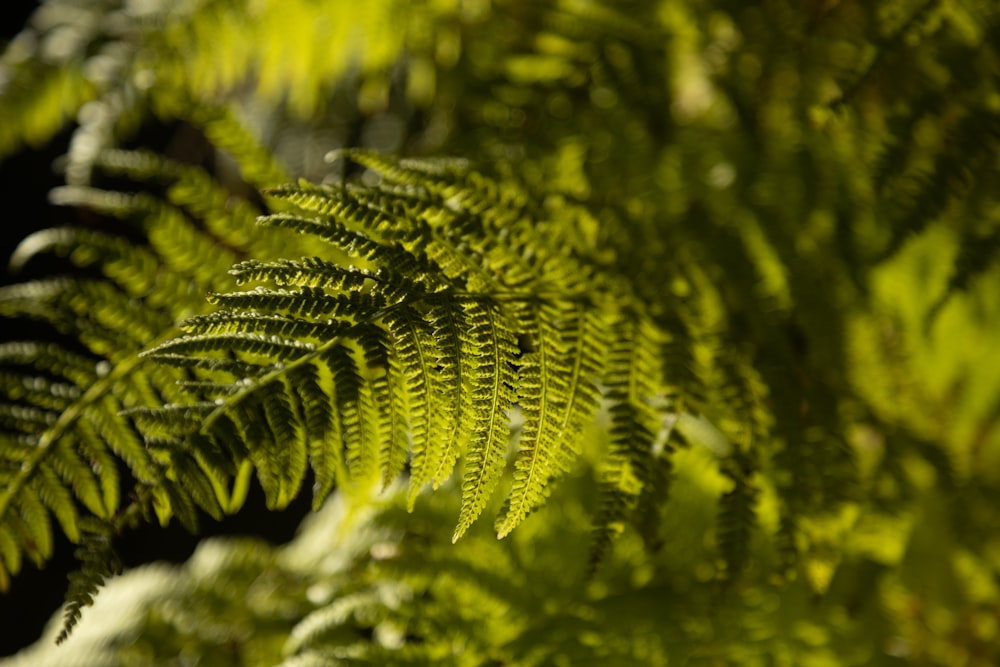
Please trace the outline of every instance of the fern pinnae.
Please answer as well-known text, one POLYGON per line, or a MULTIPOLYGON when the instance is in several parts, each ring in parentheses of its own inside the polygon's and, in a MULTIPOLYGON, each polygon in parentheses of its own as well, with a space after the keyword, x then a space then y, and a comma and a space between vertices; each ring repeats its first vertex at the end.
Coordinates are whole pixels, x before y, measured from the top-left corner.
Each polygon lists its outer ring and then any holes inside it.
MULTIPOLYGON (((256 437, 252 427, 226 411, 216 415, 211 427, 206 436, 209 440, 209 444, 206 448, 216 455, 216 467, 230 475, 236 475, 250 457, 252 447, 256 437)), ((245 417, 249 410, 249 405, 241 405, 239 414, 245 417)), ((212 401, 218 406, 220 400, 216 399, 212 401)))
POLYGON ((175 180, 183 170, 188 169, 194 170, 198 168, 182 164, 149 150, 128 150, 117 148, 107 148, 98 153, 93 164, 108 174, 127 177, 133 180, 142 181, 163 181, 170 182, 175 180))
POLYGON ((166 265, 206 289, 220 289, 227 285, 226 270, 238 259, 232 250, 203 243, 206 237, 189 222, 182 211, 153 195, 143 192, 128 194, 81 186, 63 186, 53 190, 50 197, 56 204, 82 207, 120 219, 140 221, 145 229, 151 246, 166 265))
MULTIPOLYGON (((63 443, 67 453, 75 451, 83 458, 80 462, 86 464, 83 469, 76 468, 76 474, 85 478, 92 477, 99 486, 101 502, 105 513, 94 512, 100 518, 109 518, 118 510, 121 490, 117 464, 112 453, 115 448, 102 434, 102 430, 98 423, 104 416, 101 411, 91 410, 89 415, 79 420, 72 435, 67 435, 55 447, 54 455, 58 456, 59 445, 63 443)), ((145 465, 136 464, 133 475, 138 479, 147 480, 155 478, 145 465)), ((144 464, 149 457, 144 451, 144 457, 140 459, 144 464)), ((106 417, 111 420, 115 412, 106 417)))
POLYGON ((585 305, 577 303, 555 303, 548 306, 555 311, 551 316, 556 323, 555 329, 558 333, 557 352, 561 355, 569 355, 572 361, 564 378, 560 379, 561 390, 565 390, 569 396, 557 430, 560 434, 566 432, 575 433, 597 408, 600 400, 600 392, 595 383, 604 365, 606 334, 602 314, 585 305))
POLYGON ((250 333, 225 333, 208 335, 190 334, 181 336, 149 350, 149 355, 203 353, 236 353, 252 359, 260 359, 264 364, 269 361, 278 362, 295 359, 316 350, 315 344, 273 335, 250 333))
MULTIPOLYGON (((437 354, 436 365, 438 382, 440 389, 440 416, 433 420, 432 441, 445 444, 432 447, 428 455, 427 469, 431 474, 430 479, 436 488, 445 482, 451 475, 463 445, 467 441, 473 426, 472 416, 466 408, 463 391, 468 387, 469 368, 462 351, 462 333, 466 325, 462 310, 457 304, 440 298, 429 300, 429 307, 426 316, 432 330, 433 347, 437 354)), ((415 494, 420 489, 411 484, 411 493, 408 499, 408 508, 412 511, 415 494)))
POLYGON ((367 168, 373 172, 398 183, 406 182, 412 180, 417 162, 412 162, 408 165, 397 159, 382 154, 376 151, 358 148, 344 148, 329 151, 325 157, 326 162, 333 163, 339 160, 350 161, 367 168))
POLYGON ((28 368, 47 373, 55 377, 63 379, 80 389, 89 385, 94 380, 95 368, 93 360, 78 353, 70 351, 54 343, 46 343, 15 341, 0 343, 0 364, 28 368))
MULTIPOLYGON (((288 214, 280 214, 260 218, 260 224, 282 228, 318 237, 345 253, 354 260, 370 266, 377 266, 399 275, 406 275, 408 282, 414 285, 423 285, 429 292, 442 288, 441 269, 421 251, 414 249, 407 249, 395 242, 379 242, 364 232, 351 229, 335 219, 310 219, 288 214)), ((374 281, 378 275, 369 275, 374 281)), ((338 266, 340 272, 346 270, 338 266)), ((346 269, 354 272, 358 269, 346 269)))
POLYGON ((268 196, 288 202, 302 212, 317 215, 322 219, 336 220, 347 229, 354 231, 377 229, 382 223, 389 223, 383 211, 353 197, 349 188, 334 188, 316 185, 301 180, 297 186, 284 186, 270 189, 265 192, 268 196))
POLYGON ((283 339, 322 342, 345 336, 350 334, 351 323, 337 320, 315 321, 281 314, 250 311, 219 310, 208 314, 189 318, 180 324, 181 329, 191 334, 210 335, 220 335, 246 333, 276 336, 283 339))
MULTIPOLYGON (((210 473, 205 469, 210 467, 205 465, 198 455, 181 449, 176 449, 171 453, 170 472, 178 480, 167 486, 175 485, 183 490, 192 503, 217 521, 221 521, 223 514, 224 499, 220 499, 217 489, 210 479, 210 473)), ((180 494, 175 494, 170 500, 174 500, 180 494)), ((197 525, 196 517, 193 524, 197 525)))
POLYGON ((599 473, 600 498, 591 549, 590 566, 593 572, 603 559, 614 537, 624 530, 626 522, 634 511, 650 481, 649 476, 655 457, 654 448, 658 426, 650 402, 655 398, 658 375, 658 360, 653 351, 656 347, 656 331, 654 326, 639 313, 626 313, 621 315, 612 327, 610 348, 604 382, 608 388, 606 397, 610 404, 609 450, 600 466, 599 473))
MULTIPOLYGON (((78 542, 80 538, 80 516, 72 495, 52 467, 47 465, 40 468, 39 472, 32 481, 32 485, 37 492, 38 496, 51 514, 55 516, 63 532, 71 542, 78 542)), ((46 559, 52 554, 50 545, 46 559)))
POLYGON ((369 387, 362 376, 353 346, 338 343, 327 352, 326 357, 333 375, 336 407, 339 413, 341 428, 345 444, 345 459, 351 480, 358 482, 368 481, 377 468, 379 447, 377 427, 378 423, 369 387))
POLYGON ((519 209, 511 198, 501 198, 498 194, 509 192, 500 188, 492 180, 483 178, 470 168, 469 161, 461 158, 425 159, 416 158, 396 159, 371 150, 351 148, 330 152, 327 160, 342 158, 366 167, 383 178, 388 183, 413 186, 431 195, 440 202, 445 202, 454 196, 458 196, 451 204, 453 208, 462 208, 461 201, 478 203, 474 208, 476 213, 495 208, 494 204, 503 204, 507 210, 519 209))
POLYGON ((238 387, 227 382, 223 382, 207 380, 178 380, 175 384, 179 387, 187 394, 196 395, 207 400, 213 400, 217 398, 223 398, 231 395, 238 391, 238 387))
MULTIPOLYGON (((118 484, 116 464, 107 453, 108 448, 120 447, 123 453, 133 449, 115 437, 112 430, 107 428, 105 420, 113 420, 120 406, 117 401, 110 398, 118 382, 132 374, 142 362, 137 357, 125 357, 105 370, 93 360, 59 350, 56 346, 21 345, 13 344, 2 348, 20 361, 37 360, 53 372, 73 380, 81 389, 81 394, 51 421, 32 430, 33 447, 23 452, 17 472, 6 479, 0 495, 0 526, 14 520, 14 515, 28 511, 39 523, 33 524, 40 530, 23 534, 25 541, 21 543, 34 557, 47 551, 38 551, 39 539, 44 543, 49 517, 44 504, 33 502, 35 485, 54 480, 49 458, 53 449, 62 446, 82 446, 80 452, 92 451, 88 467, 102 486, 102 499, 106 512, 114 512, 117 505, 118 484)), ((151 483, 157 480, 141 465, 136 465, 133 472, 140 483, 151 483)), ((66 500, 63 494, 51 488, 46 496, 51 503, 66 500)), ((56 507, 66 521, 66 512, 74 511, 71 497, 69 506, 56 507)), ((65 486, 61 486, 62 492, 67 493, 65 486)))
POLYGON ((19 541, 25 552, 37 566, 41 566, 52 555, 53 543, 50 516, 35 487, 36 483, 34 477, 30 483, 22 486, 15 502, 16 513, 19 519, 14 523, 15 528, 21 533, 19 541))
POLYGON ((205 401, 180 404, 168 404, 160 408, 138 407, 124 410, 122 414, 133 419, 140 427, 146 439, 148 445, 150 437, 161 436, 169 438, 174 435, 182 436, 195 432, 218 407, 216 401, 205 401))
POLYGON ((270 431, 270 436, 260 449, 277 478, 276 492, 268 495, 268 506, 272 509, 282 509, 295 498, 298 493, 306 473, 308 457, 307 450, 307 441, 308 435, 300 426, 302 419, 296 408, 298 403, 292 400, 286 379, 282 378, 271 384, 271 393, 263 403, 265 419, 270 431))
MULTIPOLYGON (((447 421, 448 410, 440 404, 438 373, 435 368, 436 358, 434 339, 422 317, 408 305, 390 310, 383 318, 389 347, 387 375, 397 408, 404 410, 409 422, 408 446, 412 453, 410 467, 410 493, 413 498, 433 476, 429 464, 429 451, 439 443, 437 437, 442 431, 439 424, 435 429, 435 422, 447 421)), ((394 462, 383 473, 400 472, 402 468, 397 469, 398 462, 394 462)), ((383 485, 391 479, 383 474, 383 485)))
POLYGON ((257 256, 265 256, 279 249, 283 251, 294 247, 295 237, 279 237, 274 234, 262 234, 255 227, 259 211, 249 201, 234 195, 201 167, 180 163, 149 151, 137 150, 105 149, 98 154, 94 165, 106 173, 127 177, 143 184, 150 181, 167 184, 165 198, 168 203, 184 211, 203 224, 206 231, 226 247, 239 252, 248 252, 257 256))
POLYGON ((536 316, 531 329, 535 331, 534 350, 523 355, 520 360, 517 399, 525 418, 525 425, 518 442, 512 487, 503 511, 496 521, 497 537, 504 538, 532 511, 544 502, 552 482, 569 470, 579 452, 576 440, 581 426, 596 407, 596 391, 589 377, 583 375, 584 351, 575 335, 565 335, 561 329, 576 324, 582 327, 586 321, 585 314, 576 322, 568 323, 561 321, 563 314, 557 307, 543 303, 535 305, 536 316))
POLYGON ((62 306, 77 316, 75 323, 80 329, 80 338, 94 352, 113 362, 133 356, 136 350, 141 348, 144 341, 155 340, 170 323, 164 313, 145 309, 137 310, 133 299, 106 281, 81 281, 65 295, 62 306), (128 327, 123 330, 123 325, 127 321, 128 327))
MULTIPOLYGON (((303 186, 303 190, 288 189, 281 193, 294 198, 294 203, 306 211, 326 215, 343 222, 355 235, 349 253, 369 260, 377 247, 392 249, 391 241, 397 238, 413 252, 426 253, 428 259, 448 279, 469 282, 470 288, 489 286, 495 289, 501 287, 491 278, 491 272, 483 267, 480 251, 484 242, 481 223, 475 215, 447 208, 433 202, 416 202, 411 215, 386 209, 386 204, 363 200, 351 195, 350 189, 334 189, 303 186)), ((325 234, 328 240, 334 240, 335 223, 325 234)), ((381 191, 389 203, 398 198, 387 192, 381 191)), ((409 209, 404 203, 403 211, 409 209)))
POLYGON ((57 413, 64 409, 79 393, 79 389, 74 385, 68 383, 51 380, 43 376, 37 375, 29 376, 0 370, 0 391, 8 400, 35 406, 41 409, 57 413))
POLYGON ((327 319, 350 317, 355 320, 373 319, 387 304, 385 298, 378 292, 329 294, 322 289, 307 287, 294 290, 278 289, 267 289, 259 287, 253 291, 216 294, 209 295, 210 302, 227 309, 238 310, 256 310, 266 312, 275 312, 304 318, 327 319))
POLYGON ((347 473, 343 463, 344 459, 343 444, 337 411, 330 408, 333 389, 329 369, 322 363, 307 363, 296 367, 289 373, 289 383, 297 397, 307 438, 307 450, 309 465, 313 472, 315 480, 313 491, 313 509, 318 510, 333 488, 346 482, 347 473))
POLYGON ((440 218, 436 225, 429 225, 426 233, 419 235, 421 252, 425 254, 431 264, 437 268, 448 284, 462 288, 471 293, 504 292, 508 286, 497 277, 511 259, 511 253, 503 251, 490 255, 486 250, 492 246, 485 247, 481 232, 481 223, 476 217, 463 212, 456 212, 440 209, 427 216, 436 215, 440 218))
POLYGON ((157 280, 159 264, 155 256, 148 248, 136 245, 119 236, 81 227, 57 227, 38 231, 26 237, 20 242, 9 260, 11 271, 18 272, 32 259, 44 254, 67 256, 74 265, 81 267, 98 265, 105 277, 113 281, 124 292, 134 297, 152 296, 155 291, 162 288, 157 280))
POLYGON ((379 331, 376 335, 362 338, 357 342, 361 364, 361 375, 363 390, 360 395, 360 403, 365 422, 373 435, 371 449, 366 451, 359 479, 366 480, 377 478, 383 488, 388 486, 405 464, 406 457, 409 451, 408 426, 403 403, 396 403, 399 394, 390 390, 387 374, 391 372, 388 362, 383 333, 379 331))
POLYGON ((343 266, 314 257, 308 257, 298 260, 279 260, 268 262, 249 260, 238 263, 228 272, 236 278, 237 284, 242 285, 252 281, 271 282, 280 287, 292 286, 322 288, 339 292, 347 292, 358 291, 374 279, 366 270, 343 266))
MULTIPOLYGON (((224 508, 231 503, 228 487, 231 478, 235 476, 241 459, 233 457, 231 450, 224 441, 212 434, 194 433, 184 440, 178 440, 176 446, 164 448, 171 456, 176 452, 180 451, 190 456, 197 464, 204 478, 213 490, 219 513, 217 519, 221 517, 224 508)), ((223 437, 230 434, 223 432, 223 437)))
POLYGON ((82 616, 82 608, 91 604, 101 585, 109 578, 120 573, 122 569, 122 565, 112 546, 111 526, 90 519, 83 526, 84 531, 80 546, 76 549, 74 554, 80 564, 80 569, 69 575, 69 589, 66 596, 68 601, 63 614, 63 625, 55 640, 56 644, 60 644, 68 638, 71 632, 82 616))
MULTIPOLYGON (((202 351, 201 347, 214 345, 211 341, 187 341, 193 347, 180 355, 168 345, 164 348, 155 348, 148 353, 159 360, 189 368, 223 369, 243 379, 237 392, 203 405, 198 413, 191 413, 192 405, 180 405, 154 411, 140 411, 135 415, 141 419, 162 419, 177 426, 176 420, 190 414, 192 432, 211 433, 232 414, 236 425, 245 430, 237 441, 257 442, 262 440, 272 446, 290 436, 301 445, 299 434, 308 433, 309 440, 318 439, 314 446, 297 446, 293 470, 303 470, 302 462, 308 460, 316 471, 318 483, 317 498, 328 493, 334 482, 341 483, 355 477, 366 477, 365 470, 377 461, 377 418, 372 399, 354 359, 355 352, 338 337, 317 346, 303 347, 285 363, 266 363, 258 365, 241 362, 188 355, 202 351), (268 416, 264 393, 273 391, 285 405, 271 408, 282 411, 296 430, 295 434, 285 433, 275 426, 283 421, 275 414, 268 416), (340 464, 316 447, 336 448, 342 436, 346 444, 344 453, 348 466, 342 475, 340 464), (330 390, 322 388, 328 383, 310 370, 315 363, 330 369, 330 390), (322 426, 322 412, 332 399, 336 422, 322 426), (264 421, 250 408, 263 400, 264 421), (299 387, 285 383, 302 378, 310 379, 299 387), (308 419, 302 430, 298 425, 308 419), (304 412, 287 414, 289 410, 304 412)), ((297 471, 289 480, 281 481, 271 459, 265 455, 257 461, 265 490, 272 489, 271 502, 279 504, 286 502, 284 488, 297 488, 301 481, 297 471)))
MULTIPOLYGON (((83 284, 64 279, 45 279, 0 288, 0 316, 44 322, 61 334, 75 333, 89 350, 99 352, 111 348, 112 334, 93 319, 97 302, 94 298, 93 290, 83 284), (85 297, 80 294, 89 292, 85 297)), ((123 353, 120 344, 117 349, 123 353)))
POLYGON ((263 368, 259 365, 236 359, 228 359, 215 356, 201 356, 160 352, 155 355, 156 362, 162 365, 180 369, 192 370, 197 369, 209 371, 219 371, 228 373, 236 377, 244 378, 258 375, 263 368))
POLYGON ((651 464, 650 453, 654 440, 654 434, 641 424, 635 407, 628 403, 621 402, 611 406, 610 452, 602 462, 599 477, 600 495, 598 511, 595 518, 590 557, 590 568, 593 573, 604 558, 613 541, 626 528, 626 522, 637 506, 643 490, 647 467, 651 464))
POLYGON ((211 487, 219 507, 220 516, 228 513, 231 508, 235 510, 239 509, 239 503, 235 501, 230 489, 232 482, 230 475, 218 466, 219 458, 217 454, 213 456, 204 455, 203 450, 210 452, 214 449, 218 449, 213 442, 206 446, 201 444, 211 440, 205 437, 194 437, 187 442, 196 451, 195 458, 206 480, 211 487))
MULTIPOLYGON (((116 396, 106 395, 98 401, 99 406, 85 411, 86 421, 93 424, 97 436, 106 446, 98 449, 111 451, 124 462, 139 480, 151 480, 156 478, 156 472, 152 461, 141 440, 132 425, 121 419, 124 406, 116 396)), ((103 469, 114 475, 114 465, 109 457, 102 460, 99 456, 97 460, 103 469)), ((105 497, 110 503, 110 507, 116 507, 118 502, 110 502, 111 486, 117 487, 117 485, 106 484, 105 497)))
POLYGON ((513 404, 513 390, 516 380, 514 362, 517 352, 517 342, 510 323, 496 304, 470 301, 463 304, 470 328, 462 337, 463 348, 468 350, 469 369, 464 408, 472 417, 472 430, 466 447, 462 487, 462 506, 453 541, 457 541, 472 524, 484 508, 503 471, 509 434, 509 411, 513 404))
MULTIPOLYGON (((106 496, 90 468, 94 463, 87 463, 82 460, 70 440, 64 439, 53 448, 51 459, 51 467, 72 490, 75 497, 89 512, 100 518, 105 519, 110 517, 109 504, 113 509, 117 504, 107 503, 106 496)), ((114 475, 113 481, 117 485, 118 479, 114 475)), ((113 496, 111 500, 118 500, 113 496)))
POLYGON ((291 180, 287 169, 281 164, 272 151, 262 144, 246 125, 237 118, 234 110, 227 106, 202 104, 197 105, 182 104, 178 115, 189 120, 196 126, 200 127, 213 146, 225 150, 235 161, 239 168, 242 179, 257 190, 262 190, 291 180))
POLYGON ((4 524, 0 524, 0 590, 8 590, 10 585, 10 575, 19 572, 22 564, 21 559, 22 552, 17 539, 14 535, 10 526, 4 524))
POLYGON ((377 452, 375 456, 380 473, 382 488, 387 488, 405 468, 410 448, 410 426, 405 393, 403 389, 407 377, 401 374, 398 363, 393 354, 388 334, 383 328, 376 326, 364 327, 362 334, 358 336, 357 342, 364 365, 363 378, 371 398, 372 420, 377 424, 378 442, 377 452))

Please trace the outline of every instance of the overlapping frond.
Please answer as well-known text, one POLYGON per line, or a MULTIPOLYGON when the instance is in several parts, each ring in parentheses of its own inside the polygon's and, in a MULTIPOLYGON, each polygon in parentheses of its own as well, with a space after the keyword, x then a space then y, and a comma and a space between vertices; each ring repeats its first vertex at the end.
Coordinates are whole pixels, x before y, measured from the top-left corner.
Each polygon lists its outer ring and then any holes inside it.
POLYGON ((531 327, 537 331, 532 348, 520 359, 517 398, 525 422, 518 439, 518 450, 514 463, 513 481, 509 499, 497 521, 498 536, 504 537, 549 495, 551 478, 570 471, 581 451, 579 440, 583 429, 590 421, 598 406, 600 395, 596 380, 600 375, 604 361, 606 326, 601 313, 586 309, 579 304, 541 304, 530 314, 535 318, 531 327))
MULTIPOLYGON (((655 496, 663 492, 667 479, 654 480, 659 459, 665 458, 669 467, 669 452, 672 447, 661 435, 666 417, 655 407, 662 391, 657 344, 658 333, 651 323, 627 313, 614 326, 603 381, 607 387, 609 454, 600 473, 600 504, 595 522, 594 537, 590 560, 593 569, 602 561, 615 536, 623 532, 642 500, 656 501, 655 496)), ((647 506, 646 511, 655 509, 647 506)))
POLYGON ((198 523, 195 498, 215 517, 234 509, 232 501, 212 503, 238 472, 232 460, 212 451, 182 452, 173 433, 146 439, 127 412, 183 399, 185 374, 167 366, 147 363, 137 355, 148 343, 169 333, 175 320, 205 310, 204 291, 231 284, 226 271, 241 254, 258 250, 262 237, 256 227, 254 205, 227 193, 203 170, 142 152, 112 151, 96 154, 92 166, 136 183, 140 191, 128 194, 75 185, 56 190, 53 201, 123 221, 132 238, 79 226, 44 230, 24 240, 11 261, 15 268, 24 267, 39 255, 65 257, 70 265, 90 271, 87 278, 46 278, 0 288, 0 311, 6 319, 33 319, 56 329, 61 342, 5 342, 0 348, 0 413, 3 417, 0 511, 0 540, 3 544, 0 579, 4 586, 26 557, 41 565, 51 554, 53 522, 73 542, 83 541, 82 552, 90 559, 71 591, 75 611, 66 618, 70 626, 109 570, 98 567, 101 551, 89 534, 102 534, 105 541, 125 526, 135 508, 155 513, 162 522, 176 515, 192 528, 198 523))
POLYGON ((461 537, 484 508, 507 467, 512 408, 517 405, 527 421, 519 437, 511 499, 496 527, 505 536, 546 498, 550 482, 570 471, 580 452, 574 440, 597 409, 608 313, 593 302, 594 281, 566 269, 577 260, 554 261, 564 249, 547 247, 526 195, 450 163, 390 161, 365 152, 345 156, 381 171, 378 186, 319 187, 307 184, 270 189, 269 194, 296 209, 262 218, 260 224, 318 238, 357 265, 334 262, 321 256, 237 263, 231 271, 238 284, 253 288, 209 296, 222 310, 186 321, 186 334, 152 348, 146 355, 202 378, 189 389, 232 387, 171 406, 132 413, 139 422, 188 438, 192 445, 206 437, 219 452, 234 432, 251 445, 249 455, 273 506, 282 507, 297 493, 306 460, 315 474, 314 502, 318 504, 333 487, 368 486, 377 475, 385 486, 404 470, 409 471, 411 504, 425 484, 444 484, 461 458, 463 504, 454 538, 461 537), (278 471, 292 475, 285 481, 274 476, 278 471))

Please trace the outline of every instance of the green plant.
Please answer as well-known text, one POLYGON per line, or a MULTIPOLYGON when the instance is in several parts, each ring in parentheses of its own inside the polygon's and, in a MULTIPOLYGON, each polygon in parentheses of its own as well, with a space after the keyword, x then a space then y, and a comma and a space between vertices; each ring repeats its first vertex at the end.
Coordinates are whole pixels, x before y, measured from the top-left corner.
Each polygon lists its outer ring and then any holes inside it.
MULTIPOLYGON (((50 229, 26 238, 12 259, 17 268, 43 253, 63 256, 80 271, 0 289, 0 314, 43 321, 63 335, 57 342, 8 342, 0 346, 0 581, 51 556, 53 523, 80 547, 83 566, 72 582, 61 640, 115 567, 114 536, 143 521, 197 523, 239 511, 254 476, 275 510, 311 488, 316 515, 294 544, 276 550, 240 541, 208 543, 181 575, 147 568, 108 586, 136 609, 124 625, 85 616, 73 655, 89 664, 152 664, 186 656, 215 664, 995 664, 1000 543, 996 514, 999 382, 997 362, 1000 102, 1000 18, 989 4, 937 2, 742 3, 549 1, 365 3, 192 0, 185 3, 52 0, 4 53, 0 151, 44 143, 75 119, 56 203, 96 213, 107 223, 50 229), (130 146, 153 123, 175 130, 166 152, 130 146)), ((65 664, 66 654, 46 642, 23 659, 65 664)))

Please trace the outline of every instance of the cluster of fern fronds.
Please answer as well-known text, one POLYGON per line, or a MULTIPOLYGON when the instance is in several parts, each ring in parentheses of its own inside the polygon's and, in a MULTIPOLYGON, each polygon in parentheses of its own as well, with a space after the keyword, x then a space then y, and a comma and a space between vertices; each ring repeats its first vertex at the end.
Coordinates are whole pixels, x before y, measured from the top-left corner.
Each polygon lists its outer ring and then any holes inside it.
POLYGON ((46 254, 64 258, 69 273, 0 287, 0 315, 50 325, 53 337, 0 342, 0 586, 29 559, 40 565, 52 556, 54 529, 81 545, 82 571, 73 579, 62 639, 116 565, 113 538, 141 521, 198 523, 240 511, 251 483, 279 510, 310 487, 316 511, 336 492, 341 507, 404 506, 349 525, 336 566, 293 565, 237 542, 192 587, 152 594, 144 628, 178 650, 207 651, 213 641, 240 656, 247 627, 276 628, 261 650, 276 661, 435 660, 537 664, 578 653, 657 664, 680 659, 747 664, 762 626, 792 662, 803 641, 857 665, 903 656, 932 660, 956 646, 988 665, 989 614, 999 608, 1000 520, 983 500, 1000 490, 996 327, 1000 172, 1000 17, 986 5, 899 0, 874 8, 859 0, 820 5, 581 0, 397 3, 50 0, 4 54, 0 69, 0 153, 43 143, 74 122, 54 203, 102 221, 47 229, 24 239, 12 261, 20 269, 46 254), (293 582, 230 617, 217 606, 218 634, 189 638, 190 617, 175 610, 213 593, 220 580, 293 582), (779 623, 808 593, 829 597, 791 637, 779 623), (515 547, 462 537, 488 509, 495 539, 514 533, 515 547), (451 509, 454 546, 443 544, 424 504, 451 509), (141 147, 152 126, 175 137, 164 151, 141 147), (665 627, 683 608, 704 612, 679 629, 665 627), (676 499, 682 483, 701 485, 696 504, 676 499), (928 568, 947 581, 939 591, 919 587, 928 568), (735 619, 724 627, 705 620, 720 606, 735 619), (554 576, 579 565, 592 579, 554 576), (563 510, 542 507, 559 492, 563 510))
MULTIPOLYGON (((885 654, 884 636, 894 636, 895 652, 923 641, 921 629, 899 612, 906 599, 897 573, 885 575, 891 584, 875 605, 866 603, 871 575, 862 563, 843 566, 840 585, 819 600, 804 580, 778 588, 756 579, 773 567, 778 554, 762 543, 755 550, 754 581, 731 591, 716 587, 711 569, 712 502, 728 484, 704 449, 678 452, 663 549, 652 559, 637 535, 624 535, 602 567, 601 579, 588 578, 583 560, 567 560, 567 555, 587 550, 589 539, 577 529, 592 511, 586 499, 596 490, 587 472, 570 476, 553 494, 544 511, 557 519, 548 525, 527 524, 501 542, 484 526, 476 526, 455 546, 447 538, 459 501, 457 494, 437 493, 407 513, 405 491, 395 486, 373 498, 338 496, 305 522, 296 540, 280 549, 250 538, 207 539, 184 566, 148 565, 111 582, 63 647, 50 642, 60 624, 53 622, 39 644, 10 662, 10 667, 66 665, 69 654, 81 664, 166 665, 191 654, 212 665, 486 665, 668 665, 678 661, 696 665, 898 665, 900 657, 885 654)), ((842 545, 848 554, 864 553, 866 537, 858 535, 842 545)), ((961 642, 943 641, 936 655, 954 655, 961 642)), ((906 540, 899 534, 882 545, 893 550, 906 540)), ((997 657, 994 648, 980 657, 997 657)))

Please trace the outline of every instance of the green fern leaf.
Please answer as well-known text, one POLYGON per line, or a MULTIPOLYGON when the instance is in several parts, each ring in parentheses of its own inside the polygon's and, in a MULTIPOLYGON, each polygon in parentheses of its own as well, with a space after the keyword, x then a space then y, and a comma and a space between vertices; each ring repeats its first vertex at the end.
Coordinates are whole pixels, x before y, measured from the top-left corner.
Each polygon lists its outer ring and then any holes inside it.
POLYGON ((625 316, 612 326, 610 347, 604 383, 608 386, 606 397, 609 402, 609 450, 599 469, 600 496, 589 563, 593 572, 603 559, 615 536, 623 532, 642 498, 644 490, 648 492, 657 454, 654 449, 661 426, 653 404, 659 395, 658 333, 648 320, 625 316))
POLYGON ((418 493, 428 482, 438 487, 450 477, 461 451, 462 443, 467 442, 472 429, 472 418, 465 409, 463 391, 466 386, 465 379, 470 370, 462 354, 462 333, 465 329, 464 313, 459 306, 438 299, 429 301, 429 309, 425 316, 432 333, 427 342, 431 347, 430 368, 436 371, 435 375, 425 376, 429 379, 436 376, 437 386, 428 388, 432 393, 427 397, 439 399, 434 411, 427 414, 432 421, 427 441, 429 446, 420 451, 414 447, 407 507, 412 511, 418 493))
POLYGON ((308 436, 307 441, 309 464, 315 476, 315 484, 313 492, 313 509, 318 510, 335 486, 344 486, 348 480, 339 413, 329 408, 333 401, 333 379, 328 366, 309 362, 300 366, 291 372, 289 381, 295 392, 302 411, 305 429, 308 436))
POLYGON ((83 607, 92 604, 94 597, 107 578, 121 573, 122 566, 112 546, 111 540, 112 536, 107 526, 87 521, 80 546, 75 550, 75 555, 80 563, 80 569, 69 575, 69 587, 62 628, 54 641, 59 644, 66 640, 81 617, 83 607))
POLYGON ((342 344, 330 349, 325 358, 330 365, 336 394, 336 405, 339 412, 341 429, 345 444, 345 457, 351 480, 362 481, 370 480, 377 469, 379 446, 378 420, 370 385, 363 378, 353 349, 342 344))
POLYGON ((472 428, 466 448, 462 487, 462 507, 453 540, 457 541, 472 524, 484 508, 503 471, 509 436, 509 411, 513 404, 513 389, 516 379, 514 368, 517 347, 512 328, 496 306, 474 302, 463 304, 469 329, 462 338, 462 348, 468 359, 469 371, 463 379, 464 414, 472 415, 472 428))
POLYGON ((535 324, 530 329, 535 331, 534 351, 523 355, 520 360, 517 401, 524 413, 525 425, 519 439, 511 491, 504 509, 497 520, 497 531, 500 538, 509 534, 530 512, 543 503, 549 492, 554 479, 568 472, 580 453, 577 440, 584 425, 591 418, 598 405, 599 392, 593 380, 599 376, 602 360, 598 349, 601 333, 586 311, 540 304, 535 324))
POLYGON ((405 387, 408 377, 399 366, 397 358, 393 355, 388 332, 374 327, 369 334, 361 336, 358 341, 368 369, 366 380, 369 385, 377 418, 380 444, 377 459, 380 463, 382 486, 386 489, 405 469, 411 446, 411 431, 405 387))
POLYGON ((405 405, 409 423, 409 437, 412 456, 410 471, 411 499, 415 498, 420 489, 433 479, 441 464, 433 465, 433 452, 445 449, 442 444, 457 427, 452 418, 454 410, 447 397, 439 364, 445 363, 434 334, 427 322, 413 308, 401 307, 388 312, 383 319, 390 337, 392 354, 389 358, 393 391, 399 394, 399 401, 405 405))
MULTIPOLYGON (((110 517, 109 505, 112 509, 117 506, 117 475, 102 475, 101 480, 110 479, 103 490, 93 475, 88 473, 88 466, 68 440, 64 439, 53 448, 52 459, 52 467, 63 481, 72 488, 74 496, 95 516, 106 519, 110 517), (115 486, 112 492, 112 482, 115 486)), ((92 450, 81 448, 83 452, 93 457, 92 450)))

